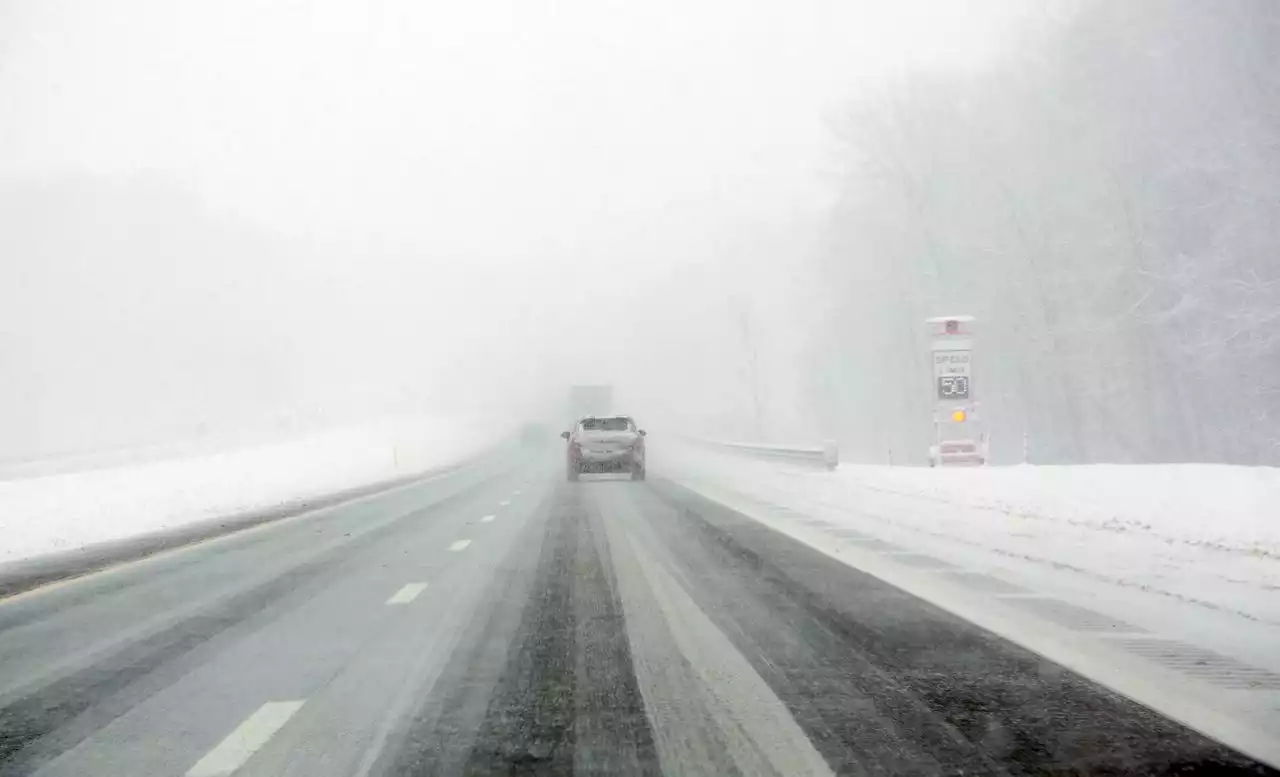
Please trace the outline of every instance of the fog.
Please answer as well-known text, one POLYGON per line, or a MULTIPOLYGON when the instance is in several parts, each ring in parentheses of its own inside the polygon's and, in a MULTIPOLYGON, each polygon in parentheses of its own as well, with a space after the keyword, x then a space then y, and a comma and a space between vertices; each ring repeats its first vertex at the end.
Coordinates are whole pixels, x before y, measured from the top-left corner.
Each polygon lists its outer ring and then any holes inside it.
POLYGON ((1023 460, 1042 463, 1207 461, 1280 464, 1280 209, 1280 5, 1250 0, 1216 3, 1147 0, 1047 5, 1041 21, 1024 29, 1020 44, 979 76, 916 71, 852 100, 840 126, 848 162, 823 264, 831 324, 814 366, 815 402, 829 414, 827 424, 872 459, 883 460, 890 449, 914 451, 930 431, 924 317, 944 313, 976 314, 975 388, 998 461, 1023 460))
POLYGON ((694 434, 788 440, 838 437, 849 454, 879 461, 889 448, 923 454, 931 409, 922 319, 943 312, 971 312, 981 319, 984 412, 1006 461, 1029 435, 1042 461, 1193 459, 1275 462, 1274 412, 1280 412, 1280 341, 1265 334, 1279 307, 1276 13, 1267 1, 1226 3, 1218 15, 1193 2, 1106 4, 800 2, 294 3, 67 0, 0 5, 0 411, 0 459, 19 459, 223 434, 278 435, 400 413, 542 415, 573 382, 610 382, 634 411, 694 434))

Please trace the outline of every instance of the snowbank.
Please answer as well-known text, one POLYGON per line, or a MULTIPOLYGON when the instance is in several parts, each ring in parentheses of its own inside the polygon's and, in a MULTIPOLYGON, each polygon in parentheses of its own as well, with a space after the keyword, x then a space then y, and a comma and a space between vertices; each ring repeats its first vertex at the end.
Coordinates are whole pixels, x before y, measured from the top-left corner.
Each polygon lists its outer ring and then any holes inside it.
POLYGON ((653 458, 665 462, 677 479, 692 479, 905 543, 950 547, 958 554, 975 553, 1079 573, 1095 580, 1156 593, 1258 621, 1280 623, 1280 469, 1203 465, 1121 465, 938 469, 844 465, 833 473, 690 450, 671 450, 653 458))
POLYGON ((307 437, 240 450, 125 466, 0 481, 0 563, 171 528, 198 521, 253 510, 418 473, 462 460, 481 451, 497 439, 501 430, 449 419, 416 417, 395 419, 319 433, 307 437))
POLYGON ((968 470, 870 467, 843 465, 840 474, 844 487, 863 488, 988 509, 1030 520, 1050 520, 1110 532, 1144 534, 1167 542, 1208 546, 1280 558, 1280 468, 1197 464, 1170 465, 1124 465, 988 467, 968 470))

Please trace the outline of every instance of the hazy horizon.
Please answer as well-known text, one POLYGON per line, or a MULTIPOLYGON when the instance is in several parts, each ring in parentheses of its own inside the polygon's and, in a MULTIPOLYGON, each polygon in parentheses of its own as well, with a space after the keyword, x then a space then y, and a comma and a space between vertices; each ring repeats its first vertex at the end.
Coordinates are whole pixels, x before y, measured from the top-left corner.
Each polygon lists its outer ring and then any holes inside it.
POLYGON ((137 0, 104 6, 89 1, 9 5, 0 32, 0 195, 22 219, 6 232, 8 347, 23 376, 9 385, 34 404, 15 412, 4 456, 96 447, 297 415, 347 419, 408 406, 451 412, 526 407, 576 381, 612 381, 641 403, 684 386, 694 414, 740 401, 736 357, 714 359, 720 334, 721 294, 751 302, 762 329, 791 325, 792 297, 775 295, 777 279, 799 271, 834 196, 835 149, 827 126, 858 86, 917 66, 980 66, 1000 49, 999 33, 1013 18, 995 4, 930 25, 924 4, 853 7, 844 3, 542 6, 501 2, 438 7, 401 3, 189 6, 137 0))
POLYGON ((923 451, 931 410, 922 319, 959 311, 981 318, 982 403, 1007 455, 1019 455, 1024 434, 1051 460, 1273 460, 1280 443, 1262 433, 1277 396, 1264 328, 1273 302, 1272 166, 1273 10, 1255 0, 1234 0, 1213 14, 1180 0, 1116 7, 1094 0, 1060 0, 1042 5, 858 2, 532 5, 501 0, 449 7, 414 3, 176 4, 153 0, 0 4, 0 253, 0 352, 11 372, 0 393, 1 457, 25 457, 199 435, 242 426, 290 430, 399 412, 528 414, 576 382, 613 382, 629 406, 720 433, 787 439, 839 436, 876 461, 892 448, 923 451))

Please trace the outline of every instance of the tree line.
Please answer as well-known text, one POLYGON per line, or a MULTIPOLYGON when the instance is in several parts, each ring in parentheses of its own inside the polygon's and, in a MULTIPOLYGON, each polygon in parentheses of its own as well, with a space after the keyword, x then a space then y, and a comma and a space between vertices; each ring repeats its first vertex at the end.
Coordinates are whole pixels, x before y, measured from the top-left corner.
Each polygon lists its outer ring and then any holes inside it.
POLYGON ((1099 1, 1046 4, 1016 48, 982 70, 909 74, 852 104, 837 126, 846 167, 818 270, 827 291, 823 325, 811 344, 810 393, 826 424, 839 431, 846 449, 877 459, 896 449, 900 459, 921 460, 931 434, 932 391, 925 317, 959 313, 977 315, 974 390, 998 462, 1021 459, 1025 434, 1032 461, 1043 463, 1201 461, 1280 464, 1280 5, 1266 0, 1139 0, 1121 3, 1099 1))

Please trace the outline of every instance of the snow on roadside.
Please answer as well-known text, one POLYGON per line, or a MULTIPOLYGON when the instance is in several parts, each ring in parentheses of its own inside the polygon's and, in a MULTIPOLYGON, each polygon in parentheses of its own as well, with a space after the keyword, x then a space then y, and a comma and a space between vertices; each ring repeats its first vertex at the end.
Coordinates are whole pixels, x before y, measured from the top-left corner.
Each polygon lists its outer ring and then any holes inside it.
POLYGON ((700 451, 663 451, 673 472, 839 524, 907 542, 918 540, 954 548, 957 553, 980 552, 1087 575, 1092 579, 1163 594, 1190 603, 1268 623, 1280 622, 1280 511, 1280 469, 1198 465, 1015 467, 941 470, 845 465, 833 473, 700 451))
POLYGON ((841 478, 859 487, 997 510, 1030 519, 1043 518, 1105 531, 1144 534, 1160 540, 1280 557, 1280 524, 1275 507, 1280 504, 1280 468, 1200 464, 1150 465, 1029 466, 931 470, 841 465, 841 478))
POLYGON ((188 524, 370 484, 461 461, 498 439, 499 431, 472 423, 432 417, 395 418, 320 433, 274 444, 172 460, 0 481, 0 564, 21 559, 188 524))

